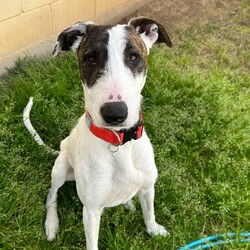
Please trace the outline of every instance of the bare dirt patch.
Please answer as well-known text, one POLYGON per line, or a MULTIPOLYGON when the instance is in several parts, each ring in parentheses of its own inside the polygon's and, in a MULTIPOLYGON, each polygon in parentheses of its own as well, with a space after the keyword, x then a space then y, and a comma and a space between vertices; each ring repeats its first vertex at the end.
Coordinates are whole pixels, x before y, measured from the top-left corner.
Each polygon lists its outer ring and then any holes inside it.
POLYGON ((244 15, 242 15, 242 20, 240 20, 241 24, 250 27, 250 2, 247 0, 187 0, 177 0, 173 1, 169 0, 155 0, 141 8, 136 11, 124 19, 122 21, 128 21, 131 17, 138 16, 146 16, 151 18, 156 19, 161 23, 166 26, 170 33, 178 31, 184 31, 188 28, 195 22, 199 22, 199 24, 206 24, 210 22, 230 23, 234 18, 234 17, 241 9, 245 7, 244 15))

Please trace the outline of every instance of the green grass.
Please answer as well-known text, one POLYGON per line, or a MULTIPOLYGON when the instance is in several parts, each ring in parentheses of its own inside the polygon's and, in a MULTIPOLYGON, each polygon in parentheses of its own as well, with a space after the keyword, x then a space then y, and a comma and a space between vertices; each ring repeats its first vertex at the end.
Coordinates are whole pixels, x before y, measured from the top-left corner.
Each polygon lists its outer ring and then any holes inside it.
MULTIPOLYGON (((238 19, 242 13, 238 12, 230 27, 212 23, 201 26, 194 24, 189 30, 176 35, 175 47, 171 50, 161 46, 154 48, 149 60, 149 71, 146 85, 143 91, 144 98, 143 107, 146 128, 154 146, 159 175, 156 187, 155 209, 158 222, 166 226, 171 234, 168 238, 152 237, 146 233, 138 200, 135 198, 137 209, 136 213, 129 213, 121 206, 105 210, 101 222, 99 241, 100 249, 134 250, 175 249, 197 238, 218 233, 250 231, 250 106, 249 45, 246 41, 250 33, 248 28, 240 23, 238 19)), ((60 140, 67 136, 84 110, 82 89, 79 79, 77 60, 72 54, 64 54, 58 58, 49 58, 44 61, 33 58, 22 61, 3 78, 0 93, 0 249, 80 249, 85 247, 85 240, 82 223, 82 206, 77 196, 74 183, 66 183, 59 192, 59 201, 58 208, 60 220, 60 228, 57 239, 47 243, 44 232, 45 208, 44 202, 50 183, 50 174, 55 157, 34 142, 22 123, 22 112, 30 95, 35 97, 31 117, 34 126, 47 144, 54 149, 58 149, 60 140)), ((244 244, 215 249, 250 249, 250 244, 244 244)))

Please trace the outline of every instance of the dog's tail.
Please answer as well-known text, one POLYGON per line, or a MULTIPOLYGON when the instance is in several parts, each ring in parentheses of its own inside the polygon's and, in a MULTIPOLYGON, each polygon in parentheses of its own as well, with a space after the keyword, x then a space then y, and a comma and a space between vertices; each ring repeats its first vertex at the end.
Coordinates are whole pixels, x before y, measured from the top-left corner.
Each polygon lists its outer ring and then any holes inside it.
POLYGON ((33 104, 33 97, 30 97, 29 101, 25 108, 23 112, 23 121, 25 126, 28 130, 36 142, 40 145, 45 147, 47 151, 51 153, 56 155, 59 154, 59 151, 54 150, 47 146, 37 132, 33 126, 30 120, 30 112, 32 108, 33 104))

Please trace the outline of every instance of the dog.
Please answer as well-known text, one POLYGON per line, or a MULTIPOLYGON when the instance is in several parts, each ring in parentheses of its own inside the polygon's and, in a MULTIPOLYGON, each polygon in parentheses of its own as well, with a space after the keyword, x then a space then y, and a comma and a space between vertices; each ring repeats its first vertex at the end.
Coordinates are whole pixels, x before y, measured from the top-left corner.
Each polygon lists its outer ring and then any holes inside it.
POLYGON ((142 99, 141 92, 145 83, 147 72, 147 57, 152 46, 155 42, 164 43, 169 47, 173 46, 168 34, 164 27, 154 20, 144 17, 130 19, 129 24, 105 25, 97 25, 91 22, 80 22, 64 30, 58 37, 53 53, 55 57, 62 51, 75 51, 79 62, 80 76, 84 91, 86 111, 68 137, 61 142, 59 155, 56 160, 51 174, 52 182, 47 198, 46 205, 47 210, 45 224, 47 240, 55 240, 59 225, 57 210, 57 191, 66 181, 75 180, 78 195, 83 205, 83 219, 87 250, 98 250, 98 239, 100 219, 104 207, 112 207, 123 203, 129 209, 134 210, 134 205, 132 199, 135 195, 138 195, 146 227, 149 234, 166 236, 168 232, 164 227, 156 222, 154 211, 154 187, 157 177, 157 169, 155 165, 153 149, 149 139, 143 127, 141 104, 142 99))

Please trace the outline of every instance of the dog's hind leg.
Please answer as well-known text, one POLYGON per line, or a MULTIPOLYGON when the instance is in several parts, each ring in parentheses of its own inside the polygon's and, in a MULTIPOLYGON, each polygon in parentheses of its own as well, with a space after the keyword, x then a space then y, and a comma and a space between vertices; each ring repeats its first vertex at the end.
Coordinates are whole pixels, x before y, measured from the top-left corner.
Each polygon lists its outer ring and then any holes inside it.
POLYGON ((59 221, 57 211, 57 194, 58 190, 65 182, 69 177, 72 179, 73 170, 70 165, 67 158, 67 154, 66 147, 65 148, 62 141, 61 148, 61 150, 59 155, 56 160, 51 175, 52 179, 51 183, 52 183, 51 187, 47 196, 46 206, 47 210, 45 225, 47 239, 50 241, 54 239, 55 239, 58 229, 59 225, 59 221))
POLYGON ((124 203, 124 207, 128 210, 132 212, 136 211, 136 208, 134 204, 134 202, 132 199, 130 200, 125 204, 124 203))

